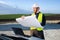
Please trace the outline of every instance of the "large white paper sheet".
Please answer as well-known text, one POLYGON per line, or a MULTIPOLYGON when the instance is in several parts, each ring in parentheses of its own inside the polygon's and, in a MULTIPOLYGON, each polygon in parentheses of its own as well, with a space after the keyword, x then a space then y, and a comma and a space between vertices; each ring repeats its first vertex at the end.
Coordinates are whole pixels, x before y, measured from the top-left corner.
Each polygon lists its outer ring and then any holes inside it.
POLYGON ((20 18, 16 18, 16 21, 20 24, 26 27, 32 27, 30 26, 38 27, 42 27, 38 21, 35 16, 26 16, 28 17, 24 17, 24 19, 20 18))

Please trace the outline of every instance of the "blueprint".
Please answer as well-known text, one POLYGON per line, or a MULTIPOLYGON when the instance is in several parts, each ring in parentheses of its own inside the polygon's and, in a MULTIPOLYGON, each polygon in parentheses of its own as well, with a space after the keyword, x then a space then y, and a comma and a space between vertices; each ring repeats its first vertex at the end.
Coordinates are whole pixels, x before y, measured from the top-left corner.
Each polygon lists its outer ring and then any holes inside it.
POLYGON ((25 17, 23 18, 25 19, 20 18, 16 18, 16 21, 20 24, 26 27, 32 27, 30 26, 39 27, 43 27, 41 25, 36 18, 36 16, 27 16, 25 17))

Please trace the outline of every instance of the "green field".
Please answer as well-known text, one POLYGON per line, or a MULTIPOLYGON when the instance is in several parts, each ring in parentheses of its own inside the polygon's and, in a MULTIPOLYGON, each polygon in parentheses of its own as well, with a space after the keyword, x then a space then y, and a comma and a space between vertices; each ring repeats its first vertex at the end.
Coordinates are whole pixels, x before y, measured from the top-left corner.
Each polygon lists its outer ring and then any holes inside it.
MULTIPOLYGON (((30 14, 8 14, 6 15, 0 15, 0 19, 14 19, 20 17, 24 15, 25 16, 32 15, 30 14)), ((45 14, 45 16, 60 16, 60 14, 45 14)))
POLYGON ((30 14, 9 14, 7 15, 0 15, 0 19, 14 19, 20 17, 24 15, 24 16, 28 16, 30 14))

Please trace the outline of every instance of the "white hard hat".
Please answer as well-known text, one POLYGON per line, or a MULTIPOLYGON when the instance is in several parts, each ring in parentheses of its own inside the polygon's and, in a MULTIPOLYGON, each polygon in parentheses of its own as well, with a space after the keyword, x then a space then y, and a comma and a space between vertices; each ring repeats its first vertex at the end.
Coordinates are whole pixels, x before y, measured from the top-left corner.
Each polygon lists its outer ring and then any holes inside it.
POLYGON ((39 7, 39 5, 37 4, 35 4, 31 7, 39 7))

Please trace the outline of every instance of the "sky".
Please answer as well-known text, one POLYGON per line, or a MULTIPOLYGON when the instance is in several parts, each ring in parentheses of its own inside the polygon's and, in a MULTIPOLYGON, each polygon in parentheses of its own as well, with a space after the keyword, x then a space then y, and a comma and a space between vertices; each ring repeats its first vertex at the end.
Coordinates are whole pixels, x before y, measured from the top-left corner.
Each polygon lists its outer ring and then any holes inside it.
POLYGON ((40 7, 40 11, 44 12, 45 13, 60 13, 60 0, 0 0, 0 3, 6 4, 15 8, 17 8, 27 10, 32 11, 32 8, 33 4, 37 3, 40 7))

